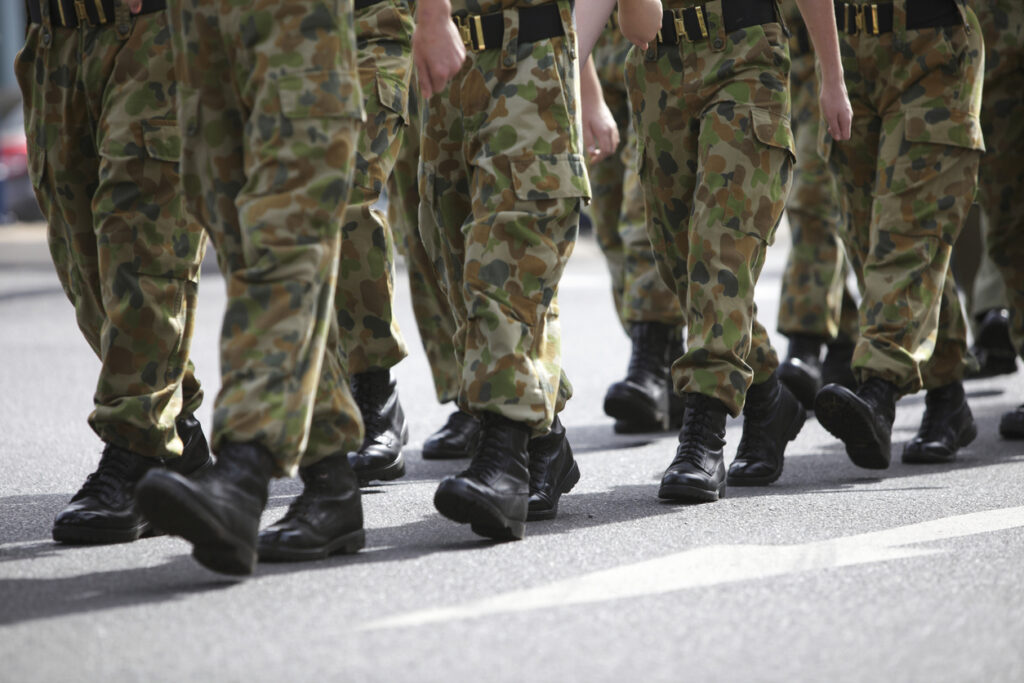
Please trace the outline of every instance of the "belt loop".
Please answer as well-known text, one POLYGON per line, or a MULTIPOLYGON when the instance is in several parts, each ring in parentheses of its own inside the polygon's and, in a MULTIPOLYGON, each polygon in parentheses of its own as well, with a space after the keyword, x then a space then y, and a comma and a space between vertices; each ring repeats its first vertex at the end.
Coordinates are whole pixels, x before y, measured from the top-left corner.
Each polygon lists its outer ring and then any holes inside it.
POLYGON ((510 70, 514 70, 517 64, 519 21, 519 12, 518 8, 505 8, 502 12, 504 27, 500 59, 500 68, 510 70))
MULTIPOLYGON (((115 0, 114 9, 114 16, 115 28, 119 39, 125 41, 130 37, 134 19, 126 2, 122 0, 115 0)), ((101 0, 96 1, 101 3, 101 0)))
POLYGON ((571 59, 577 60, 577 36, 575 28, 574 8, 574 4, 572 0, 557 0, 557 7, 558 7, 566 42, 565 47, 571 59))
POLYGON ((901 45, 906 43, 907 17, 907 0, 893 0, 893 35, 894 46, 901 45))
POLYGON ((723 3, 736 0, 709 0, 702 6, 698 5, 696 9, 699 24, 703 19, 702 31, 706 36, 710 49, 714 52, 720 52, 725 50, 727 43, 727 34, 724 20, 723 3))

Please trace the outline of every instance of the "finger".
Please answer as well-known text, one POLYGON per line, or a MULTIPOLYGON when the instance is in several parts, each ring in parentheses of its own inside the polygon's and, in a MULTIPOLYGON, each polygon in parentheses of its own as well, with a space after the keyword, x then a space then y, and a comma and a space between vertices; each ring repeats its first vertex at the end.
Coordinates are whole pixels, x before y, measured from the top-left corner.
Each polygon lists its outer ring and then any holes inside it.
POLYGON ((418 59, 416 65, 418 81, 421 94, 424 100, 426 100, 430 98, 432 94, 429 69, 424 66, 418 59))
POLYGON ((129 8, 132 14, 137 14, 141 12, 142 6, 142 0, 129 0, 129 8))

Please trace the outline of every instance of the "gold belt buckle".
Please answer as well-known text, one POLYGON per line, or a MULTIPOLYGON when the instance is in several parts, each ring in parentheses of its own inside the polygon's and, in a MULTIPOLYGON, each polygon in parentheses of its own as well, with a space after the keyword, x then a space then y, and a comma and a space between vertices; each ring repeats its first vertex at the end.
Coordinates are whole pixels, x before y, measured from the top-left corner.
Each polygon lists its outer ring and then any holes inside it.
POLYGON ((674 27, 677 35, 677 41, 684 39, 688 42, 693 42, 690 38, 685 27, 685 22, 682 14, 682 10, 672 10, 674 27))
POLYGON ((76 15, 80 24, 86 24, 91 26, 92 24, 87 12, 84 0, 74 0, 74 6, 76 15))
POLYGON ((483 31, 481 15, 471 15, 466 17, 460 16, 454 17, 464 46, 471 51, 478 52, 485 50, 486 46, 483 31))
POLYGON ((854 5, 855 25, 858 33, 864 33, 865 31, 864 12, 865 6, 858 4, 854 5))

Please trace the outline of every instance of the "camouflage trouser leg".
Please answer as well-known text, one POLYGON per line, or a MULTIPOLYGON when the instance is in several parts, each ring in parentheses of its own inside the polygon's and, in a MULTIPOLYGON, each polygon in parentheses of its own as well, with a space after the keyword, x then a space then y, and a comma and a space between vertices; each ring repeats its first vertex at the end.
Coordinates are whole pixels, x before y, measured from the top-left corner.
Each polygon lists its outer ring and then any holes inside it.
POLYGON ((981 162, 979 177, 979 200, 989 220, 989 227, 985 234, 988 254, 1001 271, 1011 314, 1011 335, 1015 349, 1024 357, 1024 195, 1024 167, 1021 163, 1021 151, 1024 146, 1024 6, 1016 2, 983 3, 977 11, 983 27, 986 44, 986 77, 981 118, 987 151, 981 162), (997 13, 993 4, 998 4, 1003 12, 997 13))
POLYGON ((308 463, 327 455, 357 448, 362 439, 362 424, 350 394, 338 353, 324 350, 337 337, 333 303, 339 257, 340 224, 349 191, 362 99, 357 79, 350 3, 321 0, 259 0, 241 4, 228 0, 183 0, 171 4, 172 33, 179 76, 179 118, 185 136, 182 171, 186 197, 213 239, 227 287, 227 303, 221 334, 222 387, 215 406, 213 444, 215 451, 226 442, 259 442, 275 456, 279 474, 292 473, 304 451, 308 463))
POLYGON ((417 174, 420 152, 420 116, 414 83, 410 86, 409 109, 409 125, 397 160, 388 182, 388 220, 400 239, 409 277, 411 300, 418 329, 431 371, 438 401, 442 404, 455 401, 459 394, 460 372, 457 364, 453 339, 456 327, 451 307, 434 274, 433 266, 424 246, 419 227, 419 197, 417 174))
MULTIPOLYGON (((788 45, 781 26, 772 22, 689 44, 661 45, 646 53, 633 49, 627 62, 627 78, 641 153, 641 180, 644 187, 650 237, 663 279, 674 289, 687 317, 687 351, 672 367, 676 392, 701 393, 721 400, 734 417, 741 412, 747 387, 767 380, 778 366, 778 357, 757 317, 753 290, 785 205, 793 170, 793 141, 789 123, 788 45), (712 51, 712 40, 719 42, 721 50, 712 51), (744 93, 738 100, 731 93, 744 93)), ((720 4, 708 3, 709 14, 720 12, 720 4)), ((715 25, 722 26, 720 14, 715 25)))
MULTIPOLYGON (((971 290, 967 298, 967 312, 971 319, 970 323, 973 327, 976 317, 993 308, 1009 308, 1005 283, 1002 273, 987 251, 991 238, 992 222, 984 212, 979 211, 981 241, 978 268, 971 286, 971 290)), ((980 184, 983 174, 979 172, 979 196, 985 196, 980 190, 980 184)), ((1024 266, 1016 269, 1024 274, 1024 266)), ((983 156, 982 169, 985 164, 985 156, 983 156)), ((992 137, 986 136, 986 142, 992 137)))
POLYGON ((111 25, 74 30, 50 26, 50 22, 31 25, 15 68, 24 97, 32 181, 47 221, 50 250, 61 284, 75 308, 78 325, 102 363, 89 423, 103 441, 151 457, 179 457, 182 446, 174 421, 183 412, 195 412, 203 397, 189 358, 195 316, 199 269, 206 243, 200 227, 185 216, 178 188, 179 135, 176 124, 173 57, 166 39, 166 15, 160 12, 126 19, 130 28, 123 36, 111 25))
POLYGON ((359 136, 352 188, 343 222, 341 255, 335 304, 347 368, 350 374, 391 368, 408 355, 394 312, 394 249, 392 229, 384 214, 372 206, 379 198, 401 147, 405 131, 411 58, 412 15, 405 0, 383 0, 355 13, 359 76, 367 118, 359 136))
POLYGON ((621 143, 617 153, 589 168, 593 198, 588 210, 594 223, 596 235, 611 274, 613 300, 620 321, 627 334, 633 322, 659 322, 674 326, 682 326, 682 313, 674 292, 665 285, 658 272, 645 224, 643 193, 636 170, 635 138, 630 121, 628 95, 622 88, 603 87, 605 100, 618 123, 621 143))
MULTIPOLYGON (((422 136, 420 229, 424 242, 451 303, 457 324, 456 346, 461 372, 460 407, 473 413, 494 412, 531 426, 536 434, 544 434, 572 390, 561 369, 557 298, 558 284, 577 237, 581 198, 589 194, 581 148, 577 93, 578 66, 563 37, 518 45, 508 58, 498 49, 473 53, 445 91, 430 99, 422 136), (498 103, 499 91, 502 116, 492 116, 498 103)), ((559 2, 565 24, 572 22, 568 2, 559 2)))
POLYGON ((843 237, 864 296, 860 308, 860 336, 852 364, 860 382, 876 376, 895 384, 903 394, 940 386, 962 378, 966 367, 966 327, 950 268, 951 250, 965 219, 975 193, 980 141, 975 95, 980 96, 980 36, 954 28, 907 31, 907 40, 901 43, 894 35, 843 37, 844 70, 858 76, 848 80, 854 113, 852 138, 822 150, 839 176, 845 216, 843 237), (879 112, 897 97, 902 97, 899 110, 879 112), (933 113, 944 110, 953 114, 939 120, 933 113), (926 63, 917 58, 920 54, 933 55, 926 63))
POLYGON ((837 232, 841 215, 834 180, 825 162, 816 152, 819 130, 819 111, 813 53, 794 58, 791 71, 791 84, 797 165, 786 211, 791 229, 792 243, 783 275, 777 330, 786 335, 799 334, 830 339, 856 340, 858 326, 857 307, 846 286, 847 265, 837 232))

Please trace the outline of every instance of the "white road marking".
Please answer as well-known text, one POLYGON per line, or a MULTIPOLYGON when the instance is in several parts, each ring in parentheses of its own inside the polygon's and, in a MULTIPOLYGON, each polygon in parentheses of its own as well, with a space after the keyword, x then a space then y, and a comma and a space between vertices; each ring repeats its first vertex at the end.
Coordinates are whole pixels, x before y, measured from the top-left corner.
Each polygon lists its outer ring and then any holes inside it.
POLYGON ((994 532, 1024 526, 1024 506, 961 515, 880 531, 803 544, 775 546, 749 545, 709 546, 637 563, 596 572, 530 589, 510 592, 462 605, 417 611, 376 620, 360 627, 361 631, 414 626, 494 615, 660 594, 733 582, 766 578, 787 574, 938 554, 942 549, 909 548, 904 546, 994 532))

